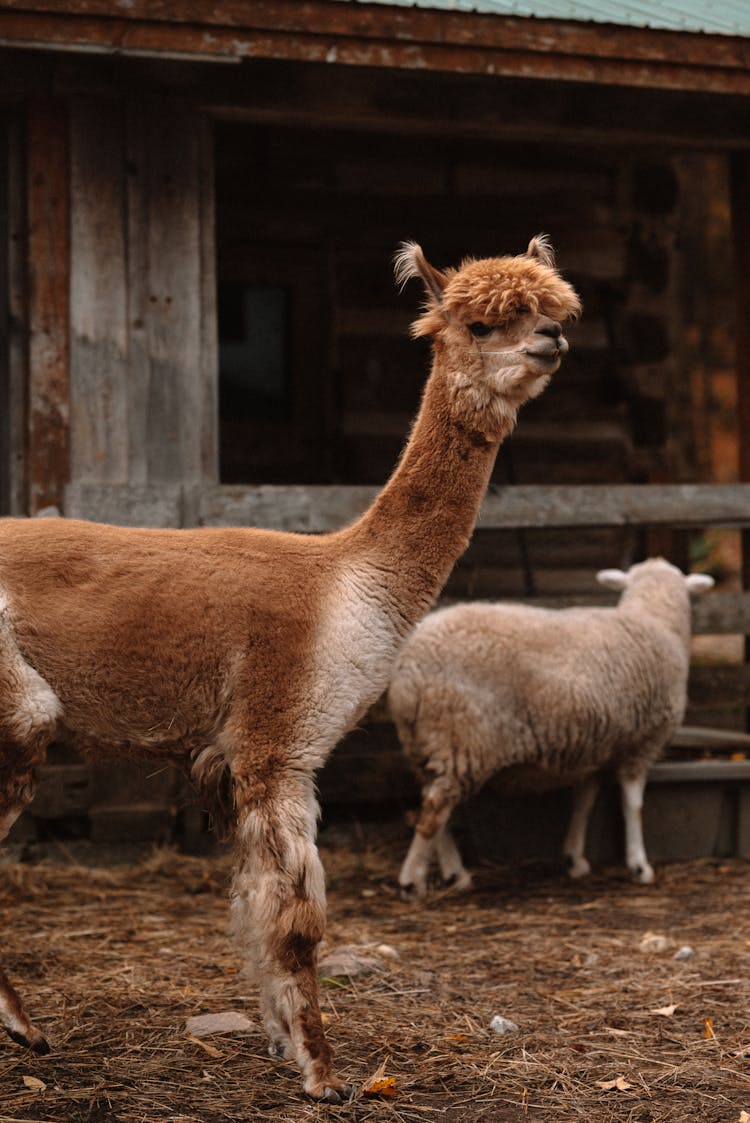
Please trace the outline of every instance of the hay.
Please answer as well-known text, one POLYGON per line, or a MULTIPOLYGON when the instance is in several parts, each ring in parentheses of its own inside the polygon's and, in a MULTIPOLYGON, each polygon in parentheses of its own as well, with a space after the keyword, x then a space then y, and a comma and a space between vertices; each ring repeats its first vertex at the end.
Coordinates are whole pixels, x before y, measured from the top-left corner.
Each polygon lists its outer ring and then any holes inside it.
POLYGON ((227 859, 222 855, 197 859, 162 850, 135 864, 95 869, 58 861, 10 862, 0 867, 0 920, 4 962, 55 1050, 46 1058, 0 1042, 0 1123, 216 1123, 220 1121, 387 1120, 397 1123, 542 1121, 738 1123, 741 1110, 750 1110, 750 867, 741 861, 696 861, 659 868, 655 887, 632 886, 617 870, 576 885, 537 865, 480 870, 477 890, 466 897, 437 892, 421 910, 400 902, 393 883, 405 842, 404 830, 362 827, 322 847, 329 883, 328 951, 347 944, 378 960, 378 969, 352 979, 328 978, 322 984, 322 1003, 340 1072, 361 1089, 354 1103, 326 1108, 303 1099, 296 1070, 269 1058, 260 1032, 190 1037, 183 1026, 189 1016, 241 1009, 257 1021, 254 991, 237 973, 237 959, 226 938, 227 859), (487 1028, 496 1013, 517 1023, 519 1032, 499 1035, 487 1028), (376 1076, 377 1097, 363 1094, 362 1085, 376 1076), (695 949, 692 958, 673 958, 682 944, 695 949), (398 954, 376 952, 385 943, 398 954))

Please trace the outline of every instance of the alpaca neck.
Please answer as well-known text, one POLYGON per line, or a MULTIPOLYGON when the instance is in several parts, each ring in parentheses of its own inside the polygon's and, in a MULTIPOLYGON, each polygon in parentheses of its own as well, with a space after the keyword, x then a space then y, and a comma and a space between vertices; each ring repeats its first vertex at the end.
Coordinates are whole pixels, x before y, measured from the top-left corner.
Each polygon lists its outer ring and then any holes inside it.
POLYGON ((389 594, 400 618, 408 628, 421 617, 439 594, 455 563, 467 548, 494 464, 500 441, 513 427, 516 410, 509 410, 502 432, 493 431, 492 440, 477 429, 478 417, 462 410, 449 386, 449 363, 438 353, 409 439, 396 470, 370 509, 348 530, 357 551, 384 573, 389 594))

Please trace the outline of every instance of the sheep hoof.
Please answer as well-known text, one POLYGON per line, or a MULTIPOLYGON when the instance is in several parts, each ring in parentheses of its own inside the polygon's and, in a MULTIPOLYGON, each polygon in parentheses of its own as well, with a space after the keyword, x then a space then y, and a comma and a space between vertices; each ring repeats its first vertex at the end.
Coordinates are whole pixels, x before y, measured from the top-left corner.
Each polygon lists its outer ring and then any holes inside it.
POLYGON ((639 884, 652 884, 656 878, 653 869, 649 865, 632 867, 630 871, 635 882, 639 884))
POLYGON ((443 880, 444 886, 458 892, 468 891, 473 889, 473 880, 471 874, 464 870, 460 872, 452 874, 443 880))
POLYGON ((584 877, 590 874, 591 870, 590 864, 585 857, 578 857, 568 854, 565 859, 567 874, 572 879, 576 880, 584 877))
POLYGON ((416 884, 413 883, 399 884, 399 893, 401 900, 413 904, 419 902, 425 895, 424 890, 419 890, 416 884))

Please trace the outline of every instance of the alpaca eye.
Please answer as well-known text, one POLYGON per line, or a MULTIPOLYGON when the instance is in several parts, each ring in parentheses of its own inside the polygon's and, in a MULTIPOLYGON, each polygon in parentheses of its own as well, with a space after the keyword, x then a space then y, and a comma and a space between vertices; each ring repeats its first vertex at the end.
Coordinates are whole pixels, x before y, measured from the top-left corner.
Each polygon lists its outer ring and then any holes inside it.
POLYGON ((473 336, 480 338, 485 337, 491 333, 493 329, 493 327, 482 322, 475 322, 468 325, 469 330, 473 336))

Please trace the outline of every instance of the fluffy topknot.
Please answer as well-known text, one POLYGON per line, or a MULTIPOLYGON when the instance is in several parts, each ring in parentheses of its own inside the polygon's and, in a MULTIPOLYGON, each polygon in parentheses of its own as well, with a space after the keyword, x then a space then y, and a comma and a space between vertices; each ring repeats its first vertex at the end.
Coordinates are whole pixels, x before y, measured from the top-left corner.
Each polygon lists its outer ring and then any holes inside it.
POLYGON ((434 335, 451 320, 460 320, 468 324, 478 320, 500 327, 506 327, 515 319, 528 315, 544 315, 560 321, 577 317, 581 311, 581 302, 575 291, 554 269, 554 253, 546 235, 537 235, 530 243, 526 254, 477 260, 468 258, 456 269, 437 270, 427 262, 421 249, 416 243, 404 243, 396 259, 396 279, 402 286, 410 277, 419 276, 425 285, 427 298, 425 311, 411 327, 414 336, 434 335))

